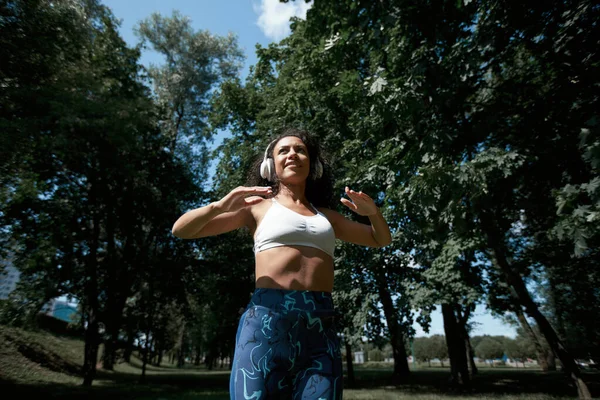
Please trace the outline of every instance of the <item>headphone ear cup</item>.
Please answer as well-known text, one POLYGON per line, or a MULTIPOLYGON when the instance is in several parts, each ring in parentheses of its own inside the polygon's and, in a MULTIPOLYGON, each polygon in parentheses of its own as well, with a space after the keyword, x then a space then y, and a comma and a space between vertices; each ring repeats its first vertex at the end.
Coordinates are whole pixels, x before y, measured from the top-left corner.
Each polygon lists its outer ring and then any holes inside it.
POLYGON ((260 176, 264 179, 269 179, 269 177, 268 164, 267 159, 263 159, 263 160, 260 166, 260 176))
POLYGON ((274 181, 274 173, 275 171, 273 159, 269 158, 265 159, 264 159, 260 166, 260 173, 262 178, 266 179, 271 182, 274 181))
POLYGON ((318 179, 322 177, 323 173, 323 166, 320 160, 318 158, 315 164, 315 175, 316 179, 318 179))
POLYGON ((267 160, 268 180, 274 183, 276 174, 275 169, 274 160, 270 158, 267 160))

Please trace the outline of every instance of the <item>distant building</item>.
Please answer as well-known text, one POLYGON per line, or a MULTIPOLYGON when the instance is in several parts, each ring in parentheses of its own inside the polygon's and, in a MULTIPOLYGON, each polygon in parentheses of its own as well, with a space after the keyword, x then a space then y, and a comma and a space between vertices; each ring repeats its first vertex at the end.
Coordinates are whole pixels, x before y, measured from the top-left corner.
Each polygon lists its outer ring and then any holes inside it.
POLYGON ((81 316, 78 309, 76 305, 65 300, 59 299, 52 299, 42 307, 41 313, 64 321, 70 323, 75 323, 79 321, 81 316))
MULTIPOLYGON (((43 306, 40 312, 46 315, 71 323, 79 321, 80 316, 77 306, 71 302, 59 298, 57 299, 52 299, 43 306)), ((7 258, 0 260, 0 300, 5 300, 9 298, 10 293, 15 290, 21 274, 19 270, 13 266, 12 259, 13 256, 11 252, 7 258)))
POLYGON ((0 299, 4 300, 7 299, 10 293, 15 290, 17 284, 20 279, 20 271, 15 268, 9 260, 1 260, 0 269, 0 299))
POLYGON ((364 357, 364 352, 362 351, 356 351, 358 352, 354 352, 354 363, 359 364, 361 364, 365 362, 364 357))

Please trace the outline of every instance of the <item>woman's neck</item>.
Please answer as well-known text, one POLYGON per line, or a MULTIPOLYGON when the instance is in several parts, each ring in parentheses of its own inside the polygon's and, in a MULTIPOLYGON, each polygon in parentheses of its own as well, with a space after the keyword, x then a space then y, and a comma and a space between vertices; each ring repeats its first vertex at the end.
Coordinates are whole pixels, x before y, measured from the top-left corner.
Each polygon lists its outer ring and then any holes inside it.
POLYGON ((279 191, 276 197, 284 197, 289 199, 295 202, 299 202, 303 203, 307 202, 305 194, 305 185, 304 183, 297 185, 284 184, 280 182, 279 191))

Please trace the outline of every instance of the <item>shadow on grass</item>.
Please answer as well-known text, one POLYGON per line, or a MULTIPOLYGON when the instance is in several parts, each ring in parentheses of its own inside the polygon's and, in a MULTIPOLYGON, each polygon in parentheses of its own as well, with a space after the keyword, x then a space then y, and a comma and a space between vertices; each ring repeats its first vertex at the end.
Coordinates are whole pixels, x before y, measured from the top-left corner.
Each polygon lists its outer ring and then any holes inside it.
POLYGON ((178 373, 152 374, 147 375, 144 383, 140 383, 140 374, 116 372, 112 373, 99 371, 93 386, 89 388, 79 386, 53 383, 41 384, 30 383, 24 384, 17 384, 1 380, 2 392, 11 394, 10 398, 32 396, 36 398, 73 400, 78 399, 101 399, 105 400, 128 399, 148 400, 203 399, 229 399, 228 389, 229 379, 229 372, 215 373, 200 372, 188 373, 184 369, 178 373))
POLYGON ((19 343, 17 346, 18 350, 23 356, 39 365, 52 371, 77 376, 82 368, 76 364, 63 359, 63 358, 36 343, 19 343))
MULTIPOLYGON (((577 397, 577 391, 571 380, 563 372, 551 372, 545 373, 538 370, 532 370, 496 369, 481 369, 472 382, 470 389, 459 391, 449 382, 449 369, 423 369, 412 371, 408 378, 400 379, 395 379, 390 371, 378 369, 356 371, 356 382, 355 386, 345 385, 354 389, 393 389, 408 393, 421 394, 426 393, 444 395, 473 395, 490 396, 515 394, 531 394, 564 397, 577 397)), ((594 398, 600 397, 600 372, 585 372, 583 377, 594 398)))
MULTIPOLYGON (((105 400, 128 399, 148 400, 203 399, 228 399, 229 372, 186 369, 175 371, 171 368, 166 368, 164 373, 152 373, 147 375, 145 383, 139 383, 140 374, 100 371, 92 388, 58 384, 24 384, 18 385, 8 382, 0 382, 5 392, 20 396, 32 395, 37 397, 42 395, 44 399, 101 399, 105 400)), ((562 372, 543 373, 538 371, 514 370, 482 370, 473 383, 472 389, 467 392, 455 392, 448 381, 448 371, 438 370, 421 370, 413 371, 410 377, 402 381, 393 380, 390 370, 356 370, 357 382, 351 389, 375 390, 380 389, 397 391, 406 394, 428 394, 451 398, 455 396, 480 396, 501 397, 505 395, 529 394, 576 398, 576 390, 562 372)), ((600 373, 586 373, 585 378, 594 397, 600 396, 600 373)))

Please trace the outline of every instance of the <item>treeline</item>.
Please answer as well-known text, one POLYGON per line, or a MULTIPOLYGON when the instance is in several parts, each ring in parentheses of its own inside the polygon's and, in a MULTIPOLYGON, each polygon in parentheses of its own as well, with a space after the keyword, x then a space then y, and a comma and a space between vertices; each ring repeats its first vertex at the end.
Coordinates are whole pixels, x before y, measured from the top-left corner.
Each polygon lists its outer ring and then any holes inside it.
MULTIPOLYGON (((151 360, 158 364, 167 350, 177 355, 180 365, 193 349, 215 358, 232 347, 222 337, 234 339, 236 315, 224 318, 220 308, 229 304, 218 296, 220 281, 211 277, 222 266, 194 243, 177 240, 169 233, 173 223, 187 208, 211 200, 211 190, 205 187, 209 160, 208 144, 212 134, 206 128, 207 99, 214 85, 239 73, 241 54, 234 37, 221 37, 192 29, 189 20, 175 13, 170 19, 155 14, 137 25, 140 46, 130 49, 118 34, 118 23, 110 10, 95 0, 0 1, 0 124, 2 128, 0 166, 0 217, 3 258, 9 258, 22 275, 17 290, 2 305, 1 322, 17 325, 29 325, 46 301, 63 295, 77 299, 83 317, 80 324, 85 331, 84 385, 91 385, 95 376, 99 345, 103 343, 102 368, 111 370, 120 356, 128 360, 135 344, 140 343, 144 365, 151 360), (166 61, 162 67, 143 68, 139 62, 141 48, 152 46, 163 53, 166 61)), ((236 276, 230 284, 240 281, 251 291, 250 268, 245 275, 236 276)))
POLYGON ((470 335, 470 319, 478 303, 515 322, 533 345, 540 361, 549 348, 584 399, 591 397, 574 358, 600 358, 600 223, 599 54, 598 47, 600 7, 591 1, 499 2, 495 0, 405 3, 395 0, 315 2, 304 20, 293 20, 291 36, 257 51, 258 61, 244 83, 238 77, 241 55, 235 39, 193 30, 187 17, 154 15, 136 25, 141 45, 130 49, 119 36, 112 12, 93 0, 17 0, 0 2, 0 125, 2 129, 0 152, 0 214, 2 250, 14 253, 14 264, 22 273, 18 292, 2 306, 2 322, 22 324, 50 298, 67 294, 80 300, 86 334, 85 384, 92 384, 98 343, 104 343, 103 368, 113 368, 116 347, 142 340, 145 361, 160 362, 161 354, 175 353, 181 365, 188 358, 211 363, 231 356, 239 312, 253 289, 252 238, 244 231, 196 241, 174 240, 169 229, 182 212, 217 199, 245 181, 245 173, 273 134, 290 125, 318 134, 330 154, 337 194, 347 185, 371 194, 393 229, 394 243, 383 249, 364 249, 341 243, 336 250, 335 300, 340 311, 339 328, 346 350, 366 337, 374 343, 390 342, 396 378, 411 376, 406 359, 415 320, 427 331, 430 311, 441 308, 453 384, 467 387, 474 375, 468 370, 475 351, 470 335), (143 68, 138 55, 145 46, 160 52, 166 61, 161 67, 143 68), (225 128, 232 133, 213 155, 207 150, 212 136, 225 128), (206 186, 211 155, 218 163, 211 187, 206 186))
MULTIPOLYGON (((554 356, 546 345, 546 356, 550 358, 538 359, 539 355, 534 344, 527 336, 520 335, 515 338, 511 338, 504 336, 495 336, 485 335, 472 337, 470 341, 473 349, 474 359, 478 358, 480 363, 489 363, 493 368, 495 360, 502 360, 506 357, 517 364, 521 363, 524 367, 527 360, 534 360, 539 365, 544 366, 546 370, 555 370, 556 368, 554 356)), ((417 361, 426 363, 431 366, 431 360, 437 360, 443 367, 445 362, 448 358, 448 349, 446 345, 446 338, 442 335, 433 335, 429 337, 418 337, 413 340, 412 345, 412 352, 417 361)), ((477 374, 477 367, 474 361, 470 366, 471 375, 477 374)))

